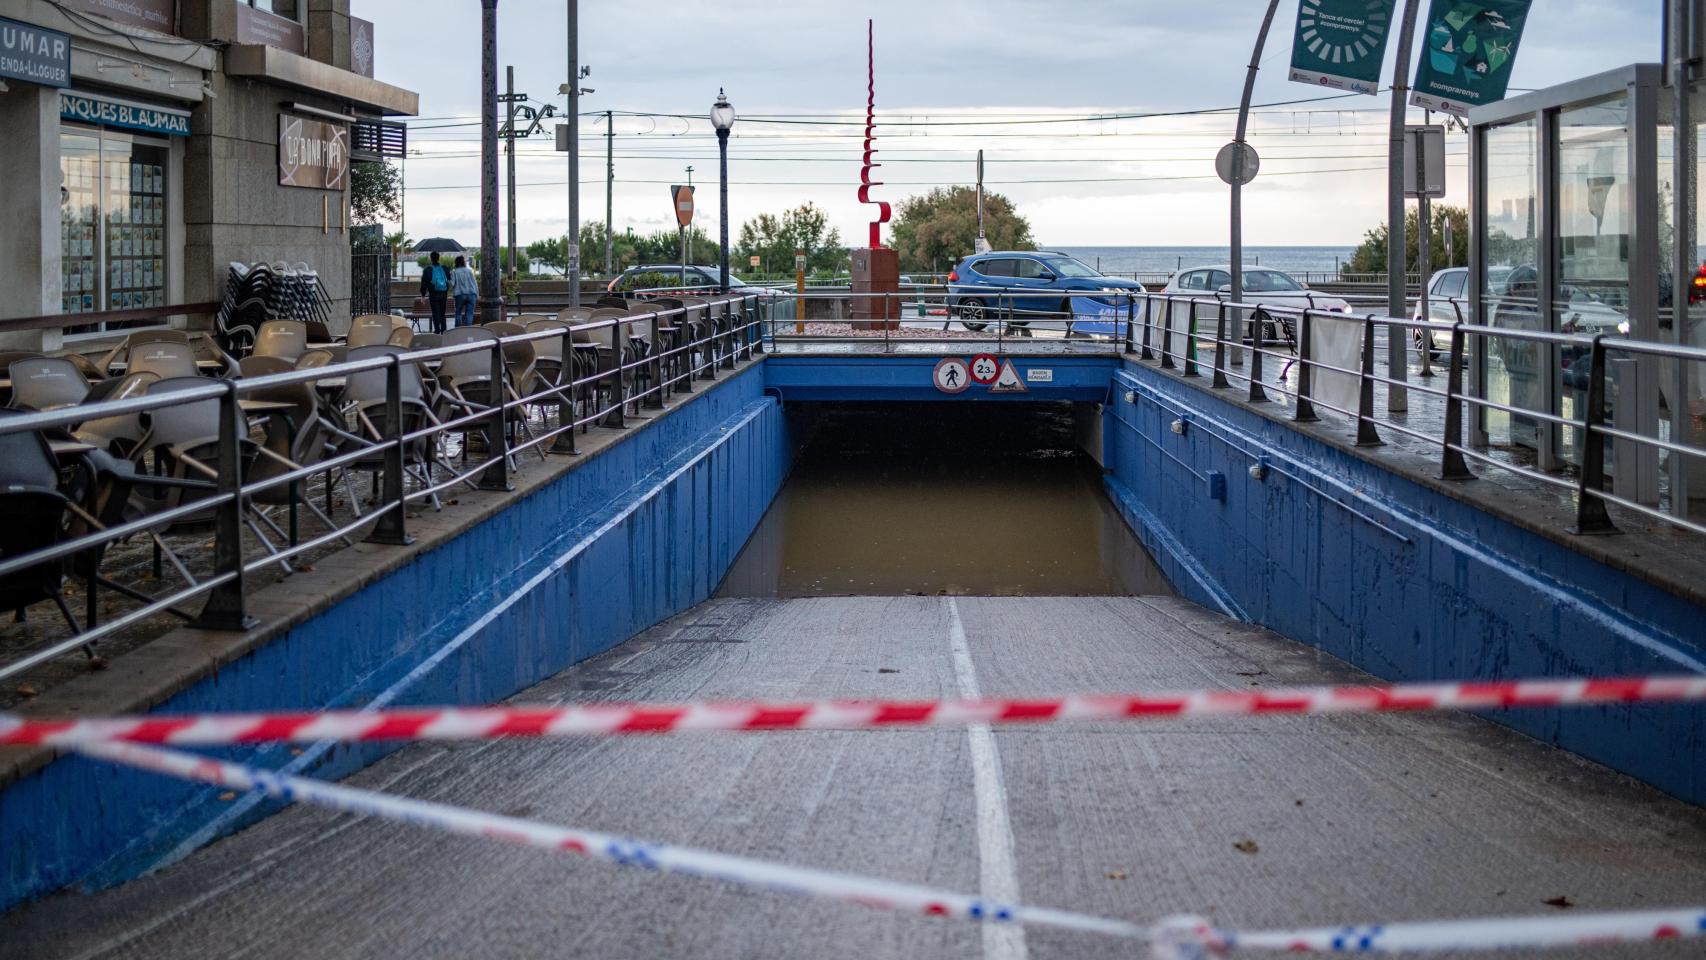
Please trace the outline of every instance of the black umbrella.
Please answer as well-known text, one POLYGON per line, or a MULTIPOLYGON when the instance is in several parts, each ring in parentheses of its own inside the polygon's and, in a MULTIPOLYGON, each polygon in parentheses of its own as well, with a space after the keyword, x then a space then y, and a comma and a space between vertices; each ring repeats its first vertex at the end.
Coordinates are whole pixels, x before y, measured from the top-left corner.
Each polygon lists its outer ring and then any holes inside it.
POLYGON ((463 245, 453 239, 442 237, 432 237, 414 244, 413 249, 420 253, 461 253, 466 251, 463 245))

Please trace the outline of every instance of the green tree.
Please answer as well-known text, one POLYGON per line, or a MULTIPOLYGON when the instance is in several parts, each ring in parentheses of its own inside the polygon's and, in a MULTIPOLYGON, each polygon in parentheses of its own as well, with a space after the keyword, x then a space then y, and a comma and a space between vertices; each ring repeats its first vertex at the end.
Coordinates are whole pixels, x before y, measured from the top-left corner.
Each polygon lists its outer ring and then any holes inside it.
POLYGON ((351 163, 349 175, 350 201, 353 219, 363 223, 376 222, 383 219, 395 220, 399 218, 402 208, 402 176, 399 169, 387 161, 351 163))
MULTIPOLYGON (((907 198, 900 203, 893 223, 891 244, 898 251, 901 271, 931 271, 938 264, 951 264, 973 252, 977 234, 976 191, 969 187, 935 188, 927 194, 907 198)), ((986 192, 984 200, 985 238, 994 250, 1026 250, 1036 248, 1028 222, 1016 212, 1011 202, 1000 194, 986 192)))
MULTIPOLYGON (((639 236, 629 231, 628 235, 632 238, 638 264, 675 264, 681 261, 680 237, 675 229, 663 229, 644 236, 639 236)), ((691 263, 703 265, 717 264, 720 246, 696 225, 687 229, 691 263)), ((731 261, 731 271, 737 265, 731 261)))
POLYGON ((527 245, 525 251, 529 259, 540 262, 560 273, 566 273, 565 246, 563 236, 531 242, 527 245))
POLYGON ((763 213, 743 224, 735 247, 736 258, 742 267, 749 266, 752 255, 760 257, 762 270, 771 274, 791 272, 795 250, 806 251, 808 272, 831 271, 846 264, 846 252, 837 229, 829 226, 827 213, 809 202, 779 216, 763 213))
MULTIPOLYGON (((1431 266, 1435 270, 1467 264, 1469 234, 1467 210, 1461 206, 1437 205, 1432 208, 1431 266), (1452 228, 1453 249, 1448 253, 1444 245, 1444 224, 1449 221, 1452 228)), ((1345 274, 1383 274, 1387 272, 1389 228, 1383 223, 1365 233, 1364 240, 1340 270, 1345 274)), ((1412 205, 1406 213, 1405 226, 1406 261, 1408 273, 1419 271, 1419 216, 1416 208, 1412 205)))

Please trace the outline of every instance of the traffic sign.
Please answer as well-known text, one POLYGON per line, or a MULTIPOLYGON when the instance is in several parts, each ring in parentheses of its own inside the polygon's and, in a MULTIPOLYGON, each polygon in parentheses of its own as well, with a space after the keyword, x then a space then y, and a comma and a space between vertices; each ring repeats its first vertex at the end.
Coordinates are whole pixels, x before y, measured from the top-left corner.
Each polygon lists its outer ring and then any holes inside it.
POLYGON ((761 256, 754 255, 749 257, 749 266, 753 268, 759 267, 761 263, 761 256))
POLYGON ((690 225, 694 214, 694 201, 693 197, 694 189, 693 185, 673 185, 671 189, 673 205, 679 226, 684 228, 690 225))
POLYGON ((1003 362, 996 380, 989 388, 990 394, 1007 393, 1027 393, 1028 389, 1015 368, 1011 360, 1003 362))
POLYGON ((939 391, 949 394, 957 394, 965 391, 971 382, 967 362, 959 357, 949 357, 942 360, 935 366, 932 377, 935 386, 939 391))
POLYGON ((1403 152, 1405 196, 1411 198, 1426 196, 1430 198, 1442 198, 1446 196, 1445 127, 1440 125, 1411 125, 1406 127, 1403 152))
POLYGON ((987 354, 980 354, 973 357, 970 362, 970 375, 975 382, 986 385, 994 383, 1000 371, 999 361, 997 357, 987 354))
POLYGON ((1235 141, 1225 145, 1218 153, 1215 162, 1217 174, 1225 183, 1241 185, 1247 184, 1254 180, 1259 170, 1260 162, 1257 152, 1247 143, 1235 141))

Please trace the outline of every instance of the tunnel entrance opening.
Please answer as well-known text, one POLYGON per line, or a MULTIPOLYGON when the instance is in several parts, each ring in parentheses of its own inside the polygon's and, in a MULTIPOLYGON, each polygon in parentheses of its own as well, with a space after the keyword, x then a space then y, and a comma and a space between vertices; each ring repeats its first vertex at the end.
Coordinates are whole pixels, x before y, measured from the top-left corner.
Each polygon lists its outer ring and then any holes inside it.
POLYGON ((988 596, 1097 595, 1172 595, 1172 587, 1105 496, 1100 467, 1082 445, 1096 412, 1088 405, 1064 403, 881 402, 877 403, 793 403, 787 408, 804 442, 790 477, 726 577, 717 595, 727 597, 955 595, 988 596))

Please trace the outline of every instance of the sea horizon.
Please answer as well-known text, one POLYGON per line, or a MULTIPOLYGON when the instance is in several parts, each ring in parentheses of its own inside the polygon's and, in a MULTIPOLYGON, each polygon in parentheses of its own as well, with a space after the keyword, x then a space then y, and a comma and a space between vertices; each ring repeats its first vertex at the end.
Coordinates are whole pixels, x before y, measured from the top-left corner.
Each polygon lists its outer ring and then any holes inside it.
MULTIPOLYGON (((1074 257, 1106 274, 1171 274, 1181 269, 1225 263, 1230 260, 1230 247, 1225 245, 1081 246, 1057 246, 1038 244, 1046 249, 1056 250, 1074 257)), ((1339 245, 1245 245, 1244 261, 1247 266, 1261 266, 1293 273, 1336 273, 1342 264, 1350 259, 1358 243, 1339 245)))

